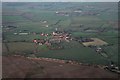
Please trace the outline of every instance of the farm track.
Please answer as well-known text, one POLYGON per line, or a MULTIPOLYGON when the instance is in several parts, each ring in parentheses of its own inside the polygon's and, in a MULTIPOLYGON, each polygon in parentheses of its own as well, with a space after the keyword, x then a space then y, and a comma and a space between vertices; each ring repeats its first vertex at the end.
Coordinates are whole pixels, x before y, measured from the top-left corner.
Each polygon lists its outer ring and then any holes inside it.
POLYGON ((61 21, 62 20, 58 20, 54 25, 58 25, 61 21))

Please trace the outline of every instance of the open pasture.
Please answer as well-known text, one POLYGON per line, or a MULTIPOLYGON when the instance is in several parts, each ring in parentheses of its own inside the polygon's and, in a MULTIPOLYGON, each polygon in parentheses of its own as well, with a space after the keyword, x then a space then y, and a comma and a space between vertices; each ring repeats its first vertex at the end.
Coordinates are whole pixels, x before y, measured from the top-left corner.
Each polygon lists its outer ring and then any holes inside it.
MULTIPOLYGON (((2 52, 7 54, 6 55, 16 55, 29 56, 29 57, 34 54, 37 57, 53 58, 59 59, 70 60, 74 60, 80 62, 94 64, 105 64, 107 63, 107 59, 101 56, 93 50, 90 48, 85 47, 81 44, 79 44, 76 42, 66 43, 60 44, 65 46, 65 49, 57 50, 50 50, 44 45, 40 46, 32 43, 20 42, 14 42, 12 43, 7 43, 7 46, 9 50, 8 52, 2 52), (9 53, 9 54, 6 53, 10 52, 9 53), (94 61, 95 59, 95 63, 94 61), (97 58, 94 58, 95 57, 97 58)), ((5 44, 3 44, 3 47, 6 48, 5 44)), ((4 55, 6 54, 2 54, 4 55)))

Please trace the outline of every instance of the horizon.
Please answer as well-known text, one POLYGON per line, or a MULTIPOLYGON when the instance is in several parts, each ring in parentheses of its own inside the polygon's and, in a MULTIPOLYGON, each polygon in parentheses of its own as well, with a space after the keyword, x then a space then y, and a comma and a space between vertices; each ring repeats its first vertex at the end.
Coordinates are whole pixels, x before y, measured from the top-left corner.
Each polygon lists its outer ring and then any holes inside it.
POLYGON ((119 2, 119 0, 88 0, 90 1, 86 0, 29 0, 31 1, 27 0, 1 0, 1 2, 119 2))

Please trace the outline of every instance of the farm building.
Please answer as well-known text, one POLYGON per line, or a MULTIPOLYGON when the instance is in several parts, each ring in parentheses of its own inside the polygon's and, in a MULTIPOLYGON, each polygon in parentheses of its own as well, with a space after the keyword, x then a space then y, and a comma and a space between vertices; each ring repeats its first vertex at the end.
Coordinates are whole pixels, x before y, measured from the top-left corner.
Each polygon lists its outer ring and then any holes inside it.
POLYGON ((58 14, 60 12, 57 11, 54 13, 58 14))
POLYGON ((64 32, 56 31, 52 33, 54 41, 55 40, 59 40, 57 41, 61 40, 59 41, 64 40, 68 42, 70 41, 67 41, 71 39, 70 34, 64 32))
POLYGON ((45 25, 45 27, 49 27, 49 25, 45 25))
POLYGON ((79 10, 75 10, 74 12, 77 13, 81 13, 83 11, 79 10))
POLYGON ((33 42, 36 43, 37 43, 37 39, 34 39, 33 42))
POLYGON ((63 16, 68 16, 70 15, 66 12, 61 11, 61 12, 58 11, 54 12, 58 15, 63 16))
POLYGON ((19 35, 28 35, 30 33, 19 33, 19 35))
POLYGON ((44 23, 44 24, 48 22, 47 20, 43 20, 43 21, 40 22, 43 23, 44 23))
POLYGON ((43 39, 34 39, 33 41, 34 43, 38 43, 39 45, 39 43, 44 44, 45 42, 45 40, 43 39))
POLYGON ((12 34, 17 35, 19 33, 14 33, 12 34))
POLYGON ((48 46, 51 46, 51 44, 48 40, 40 39, 34 39, 33 42, 37 44, 42 45, 44 44, 48 46))

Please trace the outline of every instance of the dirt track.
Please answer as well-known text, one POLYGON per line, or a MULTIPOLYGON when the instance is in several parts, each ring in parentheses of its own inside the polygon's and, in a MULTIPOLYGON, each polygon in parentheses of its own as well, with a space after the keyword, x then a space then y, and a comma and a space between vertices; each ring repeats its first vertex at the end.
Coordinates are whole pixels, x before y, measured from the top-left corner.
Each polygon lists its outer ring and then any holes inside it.
POLYGON ((24 57, 14 56, 5 56, 1 59, 3 59, 3 66, 2 64, 3 68, 2 70, 3 74, 3 78, 117 78, 118 75, 114 73, 107 71, 104 70, 99 68, 96 68, 92 66, 84 66, 72 64, 65 64, 54 62, 50 62, 42 60, 37 60, 31 59, 33 60, 24 57))

